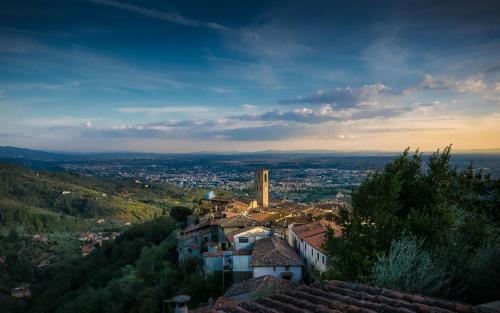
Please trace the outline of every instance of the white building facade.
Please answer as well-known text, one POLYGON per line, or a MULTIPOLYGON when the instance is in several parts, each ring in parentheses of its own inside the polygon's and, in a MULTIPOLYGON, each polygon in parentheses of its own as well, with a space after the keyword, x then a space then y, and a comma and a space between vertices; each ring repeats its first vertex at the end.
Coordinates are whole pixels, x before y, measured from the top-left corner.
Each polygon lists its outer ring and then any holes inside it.
POLYGON ((268 237, 272 237, 272 230, 261 226, 256 226, 241 231, 237 233, 233 236, 234 240, 234 251, 243 250, 249 250, 254 246, 255 241, 268 237))
POLYGON ((302 272, 304 264, 297 253, 282 239, 268 237, 260 240, 256 241, 252 252, 251 266, 253 270, 253 278, 269 275, 274 277, 287 278, 297 282, 302 280, 302 272))
POLYGON ((329 263, 329 258, 322 246, 326 241, 326 234, 327 228, 319 223, 313 223, 299 226, 293 225, 288 225, 288 241, 289 243, 299 255, 301 259, 309 270, 314 270, 322 273, 326 271, 329 263))

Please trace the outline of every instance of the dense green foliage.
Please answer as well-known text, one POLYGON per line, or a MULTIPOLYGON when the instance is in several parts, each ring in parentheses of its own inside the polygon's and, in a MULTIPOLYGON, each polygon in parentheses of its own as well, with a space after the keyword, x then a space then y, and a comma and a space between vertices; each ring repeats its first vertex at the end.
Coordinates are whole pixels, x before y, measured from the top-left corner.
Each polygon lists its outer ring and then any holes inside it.
MULTIPOLYGON (((211 297, 215 298, 222 293, 222 277, 218 275, 204 278, 197 260, 189 260, 181 265, 177 265, 175 223, 170 217, 160 217, 151 221, 133 226, 114 241, 106 244, 86 257, 60 263, 35 272, 36 277, 32 278, 33 294, 32 303, 9 308, 13 311, 52 312, 162 312, 162 301, 180 293, 189 294, 192 298, 190 305, 195 306, 211 297)), ((166 302, 165 308, 168 313, 171 307, 166 302)), ((31 272, 19 271, 27 276, 31 272)))
POLYGON ((379 257, 373 268, 373 283, 379 286, 383 286, 391 289, 404 290, 411 293, 442 296, 454 290, 451 284, 450 274, 442 264, 427 251, 425 251, 415 238, 402 238, 401 240, 393 240, 389 253, 379 257))
POLYGON ((147 184, 139 183, 133 180, 105 180, 68 173, 55 173, 35 172, 15 165, 0 164, 0 226, 23 225, 28 231, 37 232, 70 231, 85 229, 98 218, 102 218, 124 222, 148 219, 168 213, 171 206, 187 202, 192 203, 197 195, 185 192, 171 185, 151 183, 147 184))
POLYGON ((170 216, 176 220, 177 221, 185 224, 187 221, 188 216, 192 214, 193 213, 191 209, 183 206, 172 206, 170 210, 170 216))
MULTIPOLYGON (((409 286, 401 282, 410 281, 412 275, 434 275, 437 265, 449 276, 450 295, 476 302, 488 299, 487 294, 480 291, 493 286, 500 293, 500 287, 473 280, 466 273, 469 269, 498 277, 499 259, 495 260, 487 254, 498 254, 498 247, 489 244, 499 238, 500 222, 500 181, 473 170, 472 165, 466 171, 458 171, 450 165, 451 148, 447 147, 443 152, 433 153, 425 167, 421 153, 410 155, 408 149, 383 169, 368 177, 352 195, 352 209, 341 209, 335 220, 343 229, 342 237, 334 237, 330 232, 327 243, 327 249, 333 257, 333 263, 329 271, 329 277, 353 281, 369 282, 373 280, 377 283, 398 289, 412 291, 416 284, 426 284, 430 281, 414 281, 415 285, 409 286), (405 242, 392 242, 405 236, 412 236, 419 242, 418 246, 405 242), (398 266, 405 269, 396 277, 387 277, 394 274, 398 266), (416 269, 423 273, 415 273, 416 269)), ((421 293, 448 296, 431 288, 421 287, 421 293)))
POLYGON ((13 165, 0 164, 0 274, 0 311, 65 312, 161 312, 162 301, 180 292, 186 292, 193 296, 192 306, 222 293, 221 276, 202 277, 199 265, 193 261, 177 266, 175 228, 184 224, 192 212, 191 208, 201 196, 202 191, 187 192, 169 184, 144 182, 133 179, 101 179, 64 172, 51 173, 34 171, 13 165), (114 241, 107 241, 88 256, 81 258, 81 247, 83 243, 78 240, 78 231, 109 232, 127 230, 114 241), (27 303, 17 302, 2 295, 21 282, 30 283, 33 296, 27 303), (35 240, 35 236, 47 236, 48 241, 35 240), (106 222, 99 225, 96 221, 102 217, 106 222), (123 222, 136 222, 128 228, 123 222), (44 262, 44 267, 36 267, 40 262, 44 262))

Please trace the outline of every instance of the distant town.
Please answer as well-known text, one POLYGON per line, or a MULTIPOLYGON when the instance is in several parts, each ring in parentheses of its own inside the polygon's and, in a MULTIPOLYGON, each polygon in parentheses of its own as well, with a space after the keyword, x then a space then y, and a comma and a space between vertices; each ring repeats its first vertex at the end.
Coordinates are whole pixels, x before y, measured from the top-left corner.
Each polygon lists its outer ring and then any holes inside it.
MULTIPOLYGON (((371 173, 380 169, 391 160, 393 156, 342 156, 315 154, 293 154, 205 155, 158 155, 135 157, 125 154, 114 158, 104 155, 96 158, 81 156, 75 161, 55 161, 50 163, 71 172, 98 177, 138 179, 142 182, 164 182, 173 184, 185 190, 194 190, 198 189, 211 190, 215 189, 229 191, 246 197, 253 195, 253 170, 264 165, 270 168, 273 182, 269 190, 271 197, 307 203, 327 200, 341 192, 347 195, 371 173)), ((474 166, 495 177, 500 176, 497 157, 477 155, 455 155, 453 161, 458 168, 466 168, 472 159, 474 166)))

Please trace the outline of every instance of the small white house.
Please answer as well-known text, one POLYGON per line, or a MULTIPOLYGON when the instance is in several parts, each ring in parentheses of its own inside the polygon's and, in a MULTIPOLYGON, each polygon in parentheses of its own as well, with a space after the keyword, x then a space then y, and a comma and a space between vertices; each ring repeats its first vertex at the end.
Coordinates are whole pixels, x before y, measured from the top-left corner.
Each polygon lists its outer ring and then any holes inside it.
POLYGON ((253 269, 253 278, 268 275, 283 278, 289 278, 294 281, 299 282, 302 278, 302 271, 304 264, 297 253, 282 239, 268 237, 257 241, 256 240, 252 253, 251 265, 253 269))
POLYGON ((272 230, 261 226, 255 226, 247 228, 241 230, 228 236, 229 241, 232 242, 235 251, 244 250, 250 250, 253 246, 256 241, 264 238, 272 236, 272 230))

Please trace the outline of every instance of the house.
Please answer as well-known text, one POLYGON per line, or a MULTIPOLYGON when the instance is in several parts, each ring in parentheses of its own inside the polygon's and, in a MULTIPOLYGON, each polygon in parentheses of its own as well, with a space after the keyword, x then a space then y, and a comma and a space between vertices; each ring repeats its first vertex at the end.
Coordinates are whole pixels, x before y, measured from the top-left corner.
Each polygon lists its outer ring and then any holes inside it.
POLYGON ((320 273, 326 270, 328 263, 328 256, 322 246, 326 241, 327 227, 318 222, 301 225, 296 225, 292 224, 288 226, 288 243, 299 253, 300 257, 308 268, 319 271, 320 273))
POLYGON ((232 260, 232 267, 233 281, 236 282, 252 278, 253 274, 253 269, 250 265, 252 257, 252 252, 249 250, 239 250, 233 251, 232 260))
POLYGON ((261 226, 252 226, 250 227, 241 229, 227 236, 228 241, 230 242, 232 246, 235 251, 242 250, 250 250, 253 246, 256 241, 263 238, 267 237, 271 237, 273 234, 272 230, 261 226))
POLYGON ((223 313, 231 313, 236 312, 240 313, 263 312, 283 313, 300 312, 433 312, 490 313, 499 312, 492 309, 448 300, 412 294, 364 285, 339 281, 329 281, 322 283, 316 283, 312 285, 292 285, 283 287, 268 295, 253 297, 249 300, 237 299, 229 295, 227 300, 225 295, 222 299, 218 299, 213 307, 202 312, 210 313, 214 312, 223 313))
POLYGON ((222 232, 219 229, 219 223, 214 220, 207 220, 205 222, 187 227, 177 235, 179 260, 181 261, 185 260, 188 256, 198 257, 202 255, 202 249, 207 248, 207 243, 219 243, 223 244, 222 250, 225 248, 225 239, 222 232))
POLYGON ((91 253, 94 249, 94 246, 91 244, 84 244, 82 247, 82 256, 86 256, 91 253))
POLYGON ((283 239, 273 238, 269 237, 256 241, 252 253, 252 259, 250 264, 253 270, 253 278, 268 275, 284 278, 290 278, 294 281, 300 281, 302 278, 302 269, 304 265, 299 256, 283 239))
POLYGON ((247 209, 250 205, 229 197, 221 197, 206 195, 204 199, 201 200, 201 205, 203 209, 211 211, 223 211, 227 208, 235 207, 243 209, 247 209))
POLYGON ((32 236, 33 240, 38 241, 42 243, 47 243, 48 241, 48 236, 43 234, 35 234, 32 236))
POLYGON ((327 239, 326 235, 329 227, 334 228, 336 236, 341 234, 340 229, 332 223, 325 221, 320 221, 301 225, 292 224, 288 226, 288 234, 287 236, 289 244, 299 253, 301 260, 305 263, 306 269, 316 271, 322 273, 326 271, 329 263, 329 258, 323 246, 327 239))
POLYGON ((31 292, 29 286, 29 284, 25 283, 23 283, 18 286, 12 289, 11 290, 11 296, 15 298, 24 298, 31 297, 31 292))
POLYGON ((223 231, 224 236, 230 235, 230 234, 242 229, 247 228, 251 226, 263 226, 263 223, 256 220, 245 214, 239 214, 229 218, 220 219, 219 224, 223 231))
POLYGON ((233 251, 224 251, 218 250, 220 251, 211 251, 203 253, 203 268, 205 274, 210 274, 216 272, 214 271, 232 270, 232 259, 233 251))

